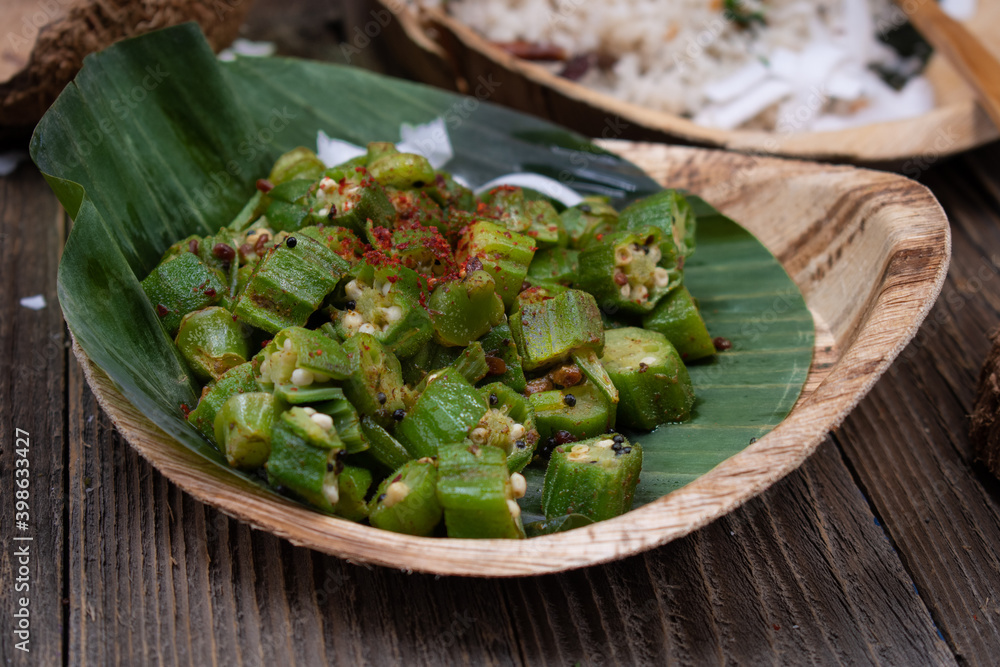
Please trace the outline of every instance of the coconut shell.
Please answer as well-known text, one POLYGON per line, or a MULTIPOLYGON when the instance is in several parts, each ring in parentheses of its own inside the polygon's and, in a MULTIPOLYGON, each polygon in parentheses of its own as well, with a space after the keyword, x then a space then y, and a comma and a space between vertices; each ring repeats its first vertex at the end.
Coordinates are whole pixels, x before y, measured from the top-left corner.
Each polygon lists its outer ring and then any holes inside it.
POLYGON ((200 24, 209 42, 217 52, 232 42, 251 4, 251 0, 3 0, 0 19, 9 30, 0 49, 0 126, 29 126, 35 124, 81 67, 85 56, 106 47, 119 40, 188 21, 195 21, 200 24))
POLYGON ((990 336, 993 344, 981 371, 977 391, 977 401, 971 418, 970 437, 976 459, 984 465, 995 477, 1000 477, 1000 329, 996 329, 990 336))

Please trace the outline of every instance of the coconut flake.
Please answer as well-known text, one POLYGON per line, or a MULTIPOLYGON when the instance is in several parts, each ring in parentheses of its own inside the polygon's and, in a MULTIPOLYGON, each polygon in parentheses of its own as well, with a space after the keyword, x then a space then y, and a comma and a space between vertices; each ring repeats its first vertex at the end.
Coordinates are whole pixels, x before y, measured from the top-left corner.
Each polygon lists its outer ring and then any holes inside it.
POLYGON ((328 167, 335 166, 347 161, 368 154, 366 149, 346 141, 330 137, 320 130, 317 136, 317 155, 322 162, 328 167))
POLYGON ((575 206, 584 200, 581 195, 554 179, 534 173, 519 172, 500 176, 475 189, 475 193, 479 195, 499 186, 505 185, 533 189, 570 207, 575 206))
POLYGON ((44 296, 41 294, 20 299, 20 305, 33 310, 40 310, 45 308, 47 304, 44 296))
POLYGON ((424 156, 435 169, 440 169, 451 160, 454 155, 447 129, 443 118, 439 117, 427 123, 415 126, 404 122, 400 128, 401 141, 395 147, 401 152, 415 153, 424 156))
POLYGON ((711 102, 720 103, 728 102, 745 93, 753 86, 764 80, 768 75, 768 69, 759 61, 753 61, 729 76, 706 84, 703 89, 703 93, 711 102))
POLYGON ((242 38, 235 39, 230 47, 219 52, 218 58, 223 61, 231 61, 235 60, 237 55, 252 57, 265 57, 274 55, 277 46, 272 42, 262 41, 253 41, 242 38))
POLYGON ((729 130, 734 129, 745 122, 753 118, 766 109, 791 93, 793 89, 791 85, 784 81, 772 79, 761 84, 747 94, 725 105, 711 105, 701 110, 693 119, 695 123, 729 130))

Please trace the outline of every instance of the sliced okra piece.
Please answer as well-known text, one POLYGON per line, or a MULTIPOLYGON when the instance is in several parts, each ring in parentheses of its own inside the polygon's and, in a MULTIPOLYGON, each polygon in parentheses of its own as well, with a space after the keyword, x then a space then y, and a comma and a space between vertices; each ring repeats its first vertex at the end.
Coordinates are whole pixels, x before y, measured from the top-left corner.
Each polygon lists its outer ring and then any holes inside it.
POLYGON ((447 237, 444 212, 430 196, 419 190, 403 190, 391 188, 386 188, 386 194, 395 212, 396 218, 388 224, 374 225, 390 228, 394 225, 399 226, 407 226, 417 224, 438 229, 441 234, 447 237))
POLYGON ((413 458, 436 456, 439 445, 458 441, 466 438, 488 409, 486 400, 458 371, 449 368, 429 375, 425 387, 416 400, 413 406, 396 426, 395 435, 413 458))
POLYGON ((221 272, 206 265, 193 252, 182 252, 156 266, 150 274, 142 281, 141 285, 157 314, 164 329, 172 336, 176 335, 182 319, 188 313, 217 304, 226 292, 227 284, 221 272))
POLYGON ((534 411, 536 427, 541 440, 546 441, 563 433, 568 434, 577 440, 591 437, 608 431, 615 422, 615 414, 618 406, 610 403, 603 392, 588 381, 574 386, 533 393, 528 397, 529 404, 534 411))
POLYGON ((560 215, 567 233, 570 248, 581 249, 586 248, 603 236, 619 231, 619 213, 610 205, 608 197, 598 196, 587 196, 580 204, 566 209, 560 215))
POLYGON ((244 326, 234 320, 232 314, 223 308, 214 306, 189 313, 182 319, 175 341, 176 346, 195 375, 203 380, 217 380, 229 370, 247 362, 249 356, 248 331, 244 326))
POLYGON ((421 459, 413 461, 409 461, 380 483, 369 505, 369 520, 372 526, 394 532, 419 536, 430 536, 442 519, 442 508, 437 496, 437 467, 430 459, 421 459))
POLYGON ((366 262, 356 266, 352 273, 353 277, 345 286, 346 310, 332 311, 337 335, 346 340, 360 333, 370 334, 380 341, 399 359, 405 359, 415 353, 432 338, 433 332, 430 316, 420 303, 420 286, 419 277, 413 270, 402 267, 386 266, 376 267, 366 262))
POLYGON ((618 516, 630 510, 642 465, 642 448, 638 443, 632 444, 620 434, 601 436, 575 443, 558 446, 553 452, 546 470, 543 486, 542 507, 548 521, 569 514, 582 515, 594 521, 601 521, 618 516))
POLYGON ((540 437, 535 424, 534 413, 527 399, 516 391, 499 382, 494 382, 479 389, 487 400, 488 410, 469 433, 469 440, 478 445, 489 445, 498 447, 504 451, 507 457, 508 468, 511 473, 520 472, 533 458, 535 447, 540 437))
POLYGON ((422 189, 429 196, 443 209, 451 208, 466 211, 473 211, 476 206, 476 199, 473 191, 459 183, 448 172, 436 171, 434 180, 422 189))
POLYGON ((521 519, 521 509, 516 499, 523 496, 526 490, 525 478, 518 473, 509 474, 505 455, 499 447, 479 446, 467 441, 442 445, 438 457, 438 473, 437 496, 443 509, 448 536, 455 538, 525 538, 521 519))
POLYGON ((326 168, 324 164, 312 150, 304 147, 298 147, 280 156, 275 162, 267 179, 271 185, 276 186, 295 179, 300 179, 312 182, 319 178, 326 168))
POLYGON ((493 328, 479 340, 485 353, 488 372, 484 380, 488 382, 499 381, 520 393, 525 389, 526 381, 522 366, 521 359, 507 322, 503 322, 493 328))
POLYGON ((505 320, 503 300, 495 293, 495 282, 490 274, 481 270, 467 271, 464 278, 443 283, 436 287, 427 301, 427 306, 433 325, 435 340, 446 346, 467 346, 505 320))
POLYGON ((268 192, 269 203, 264 214, 268 227, 276 231, 293 232, 310 223, 310 198, 315 189, 315 184, 311 181, 303 179, 293 179, 276 186, 268 192))
POLYGON ((660 299, 681 282, 682 274, 678 265, 676 250, 672 240, 655 227, 649 226, 638 230, 621 232, 604 237, 601 243, 581 251, 579 258, 580 269, 576 286, 592 294, 606 311, 645 314, 652 310, 660 299))
MULTIPOLYGON (((575 365, 594 388, 598 389, 604 396, 611 407, 615 408, 620 400, 620 395, 611 378, 603 366, 597 353, 590 348, 573 353, 572 358, 575 365)), ((614 427, 616 422, 616 409, 612 409, 609 422, 609 427, 614 427)))
POLYGON ((410 153, 397 152, 393 153, 389 152, 369 156, 368 169, 371 175, 384 187, 389 187, 399 189, 420 189, 433 182, 436 174, 429 161, 421 155, 410 153))
POLYGON ((370 447, 362 430, 360 417, 352 405, 342 394, 338 397, 318 403, 313 406, 316 411, 327 415, 331 417, 335 429, 348 454, 355 454, 365 451, 370 447))
POLYGON ((293 407, 277 417, 271 430, 270 454, 266 463, 268 482, 273 487, 282 487, 311 505, 332 514, 339 500, 339 490, 338 477, 344 465, 340 460, 344 448, 329 416, 306 407, 293 407))
POLYGON ((341 388, 332 384, 325 383, 306 386, 298 386, 291 382, 273 383, 273 393, 275 397, 290 405, 303 405, 339 399, 345 399, 341 388))
POLYGON ((509 309, 520 292, 536 249, 536 245, 529 236, 511 231, 496 223, 484 220, 480 220, 468 227, 462 235, 457 244, 455 258, 461 264, 465 264, 468 258, 474 257, 480 260, 483 269, 493 277, 495 284, 495 291, 503 300, 505 308, 509 309))
POLYGON ((620 230, 640 230, 648 226, 654 226, 660 229, 664 235, 672 239, 680 257, 688 258, 695 250, 696 217, 690 204, 681 192, 674 190, 666 190, 642 199, 625 208, 620 214, 620 230))
MULTIPOLYGON (((427 277, 439 277, 456 272, 455 259, 450 244, 435 227, 424 226, 417 222, 408 222, 392 231, 386 242, 379 240, 378 247, 389 256, 399 261, 404 267, 414 270, 417 274, 427 277)), ((377 237, 385 236, 384 232, 380 234, 373 234, 377 237)))
POLYGON ((546 249, 556 247, 566 247, 568 243, 568 237, 563 222, 558 213, 550 202, 539 199, 524 202, 524 215, 529 219, 529 227, 524 233, 534 239, 539 249, 546 249))
POLYGON ((524 213, 526 201, 524 191, 520 188, 512 186, 500 186, 484 194, 482 198, 484 203, 490 210, 490 216, 496 219, 511 231, 519 233, 526 233, 531 225, 531 221, 524 213))
POLYGON ((405 387, 402 380, 402 371, 398 359, 372 335, 364 333, 359 333, 346 341, 343 347, 350 361, 352 371, 350 377, 341 385, 346 396, 362 418, 369 416, 382 427, 391 429, 405 411, 404 406, 405 387))
POLYGON ((415 387, 413 394, 419 393, 425 385, 425 381, 431 372, 451 367, 458 371, 465 379, 474 384, 486 377, 490 370, 483 347, 479 341, 475 341, 467 347, 445 347, 432 340, 415 355, 408 360, 404 372, 404 380, 415 387))
POLYGON ((349 228, 362 239, 367 239, 368 221, 374 226, 391 228, 396 215, 393 205, 383 187, 361 167, 354 168, 334 168, 327 170, 319 181, 310 203, 312 211, 310 224, 322 223, 349 228))
POLYGON ((566 248, 550 248, 536 253, 526 275, 527 280, 533 285, 547 285, 552 284, 570 286, 575 282, 579 267, 579 251, 566 248))
POLYGON ((550 297, 536 298, 541 293, 538 288, 533 288, 520 294, 508 322, 525 370, 532 370, 544 367, 568 358, 575 350, 592 349, 599 353, 603 349, 604 335, 600 312, 592 295, 579 290, 565 290, 550 297))
MULTIPOLYGON (((288 327, 279 331, 263 351, 263 359, 260 365, 258 379, 265 386, 270 384, 281 385, 290 384, 301 389, 321 389, 333 380, 345 380, 353 373, 353 367, 347 353, 340 344, 318 331, 297 327, 288 327)), ((318 394, 314 400, 326 400, 339 397, 335 393, 325 398, 318 394)), ((309 402, 305 400, 288 401, 295 403, 309 402)))
POLYGON ((287 327, 304 325, 311 314, 319 308, 326 296, 334 290, 339 280, 349 270, 349 264, 313 238, 289 236, 284 242, 273 247, 255 267, 245 288, 236 301, 233 312, 239 319, 273 334, 287 327))
POLYGON ((351 521, 360 522, 368 517, 368 505, 365 498, 373 480, 372 472, 367 469, 359 466, 344 465, 337 479, 339 498, 334 507, 334 514, 351 521))
POLYGON ((633 327, 606 331, 606 345, 601 361, 620 394, 618 417, 626 427, 650 430, 663 423, 684 421, 689 418, 694 401, 694 391, 688 372, 675 348, 662 333, 633 327))
POLYGON ((321 243, 347 262, 351 267, 362 261, 366 249, 365 246, 353 231, 348 228, 330 225, 318 225, 301 228, 296 234, 300 236, 310 236, 321 243))
POLYGON ((258 392, 262 390, 256 379, 253 364, 248 362, 235 367, 229 370, 215 382, 206 386, 203 391, 197 407, 188 414, 187 419, 198 431, 215 444, 215 417, 227 400, 233 395, 251 392, 258 392))
POLYGON ((236 393, 228 398, 216 415, 214 421, 215 438, 216 444, 225 456, 230 466, 243 470, 253 470, 259 468, 267 461, 270 451, 270 435, 274 417, 274 399, 272 394, 263 392, 236 393))
POLYGON ((716 351, 704 321, 689 291, 682 284, 669 294, 642 320, 643 328, 662 333, 673 345, 684 361, 688 362, 714 355, 716 351))
POLYGON ((370 448, 364 453, 363 458, 373 460, 387 471, 395 470, 404 464, 412 458, 404 446, 370 416, 361 418, 361 427, 370 448))

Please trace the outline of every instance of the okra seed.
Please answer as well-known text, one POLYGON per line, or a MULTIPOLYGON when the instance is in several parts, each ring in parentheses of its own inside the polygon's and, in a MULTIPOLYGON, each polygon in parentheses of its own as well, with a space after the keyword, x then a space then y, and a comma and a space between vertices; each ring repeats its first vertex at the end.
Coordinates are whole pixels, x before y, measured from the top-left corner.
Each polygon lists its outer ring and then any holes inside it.
POLYGON ((328 472, 333 472, 334 468, 335 467, 333 462, 328 462, 326 466, 327 473, 328 472))
POLYGON ((290 248, 294 248, 297 244, 297 240, 294 236, 289 236, 286 240, 286 245, 290 248))
POLYGON ((662 267, 656 267, 653 272, 654 280, 656 286, 661 288, 666 287, 669 283, 669 272, 662 267))
POLYGON ((311 385, 314 381, 314 377, 312 373, 305 369, 298 368, 293 371, 291 378, 292 384, 299 387, 311 385))
POLYGON ((622 298, 629 298, 631 294, 631 289, 630 285, 626 283, 625 285, 621 286, 620 291, 622 298))
POLYGON ((563 399, 564 404, 570 407, 574 407, 577 402, 575 396, 572 394, 566 394, 563 399))
POLYGON ((481 427, 477 427, 470 432, 469 436, 473 443, 480 445, 484 445, 488 437, 489 433, 486 429, 481 427))
POLYGON ((333 427, 333 420, 331 416, 323 413, 317 413, 310 416, 310 419, 322 429, 325 431, 330 431, 333 427))
POLYGON ((387 281, 387 282, 382 285, 381 290, 383 296, 387 296, 391 290, 392 286, 392 283, 387 281))
POLYGON ((320 216, 323 217, 327 217, 329 214, 329 208, 322 208, 316 213, 320 216))
POLYGON ((345 286, 345 292, 350 299, 357 300, 363 293, 363 286, 356 280, 350 280, 345 286))
POLYGON ((640 364, 643 364, 647 366, 651 366, 657 364, 657 358, 653 356, 648 356, 640 359, 640 364))
POLYGON ((291 351, 293 346, 291 339, 286 339, 283 344, 282 349, 287 352, 291 351))
POLYGON ((527 483, 525 478, 522 474, 514 472, 510 476, 511 488, 515 498, 520 498, 525 496, 527 488, 527 483))
POLYGON ((622 451, 626 454, 629 454, 632 450, 632 448, 630 447, 624 447, 622 451))
POLYGON ((376 329, 374 325, 370 323, 366 322, 359 327, 359 332, 363 333, 372 334, 376 333, 376 329))
POLYGON ((405 418, 406 414, 403 409, 398 409, 393 412, 393 418, 397 421, 401 421, 405 418))
POLYGON ((492 407, 493 406, 497 405, 499 401, 497 394, 493 393, 492 392, 489 396, 489 403, 492 407))
POLYGON ((649 256, 652 262, 657 263, 662 257, 662 253, 658 246, 652 246, 649 251, 649 256))
POLYGON ((323 494, 327 500, 331 505, 336 505, 339 500, 339 487, 338 483, 335 479, 327 483, 325 479, 322 489, 323 494))
POLYGON ((394 481, 387 487, 383 503, 386 508, 392 507, 392 506, 406 498, 410 491, 410 488, 403 481, 394 481))
POLYGON ((517 440, 515 443, 515 447, 518 449, 523 449, 527 447, 526 441, 522 440, 517 440))
POLYGON ((352 311, 356 309, 356 301, 354 300, 349 300, 345 305, 347 309, 347 310, 352 311))
POLYGON ((394 305, 384 309, 384 317, 388 323, 394 323, 402 319, 402 309, 399 305, 394 305))
POLYGON ((511 426, 510 431, 510 436, 514 441, 518 441, 522 439, 526 431, 525 427, 522 424, 516 423, 511 426))
POLYGON ((615 442, 612 446, 612 450, 616 452, 616 454, 622 450, 623 446, 621 443, 615 442))
POLYGON ((648 288, 644 285, 638 285, 635 291, 635 298, 640 302, 645 302, 648 298, 649 293, 648 288))
POLYGON ((624 436, 623 436, 619 434, 615 434, 612 439, 616 443, 620 444, 624 442, 625 440, 624 436))
POLYGON ((358 329, 364 323, 364 319, 362 315, 356 311, 350 310, 344 317, 344 326, 350 330, 358 329))
POLYGON ((317 413, 317 412, 314 408, 308 407, 303 408, 303 410, 307 415, 311 417, 313 415, 317 413))
POLYGON ((611 448, 616 442, 610 439, 605 439, 598 442, 597 446, 604 449, 611 448))
POLYGON ((585 453, 589 452, 589 446, 584 444, 578 444, 571 447, 571 452, 576 453, 585 453))
POLYGON ((510 513, 513 518, 518 518, 521 514, 521 508, 515 500, 509 499, 508 498, 507 503, 510 513))
POLYGON ((387 398, 386 394, 382 392, 378 392, 376 395, 376 400, 380 403, 378 404, 383 405, 387 402, 387 398))
POLYGON ((324 191, 330 191, 337 187, 338 185, 337 181, 329 177, 323 177, 320 181, 319 188, 324 191))
POLYGON ((633 258, 633 254, 630 248, 624 246, 616 249, 615 258, 616 266, 624 266, 630 263, 633 258))

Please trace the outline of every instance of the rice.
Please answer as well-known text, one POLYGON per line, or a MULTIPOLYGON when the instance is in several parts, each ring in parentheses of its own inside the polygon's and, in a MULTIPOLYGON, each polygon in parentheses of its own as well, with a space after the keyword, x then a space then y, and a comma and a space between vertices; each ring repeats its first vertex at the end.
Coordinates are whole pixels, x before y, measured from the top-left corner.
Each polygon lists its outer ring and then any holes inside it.
MULTIPOLYGON (((448 0, 446 9, 457 19, 495 42, 523 42, 559 46, 572 56, 587 57, 603 66, 590 66, 578 80, 582 84, 637 105, 691 118, 695 123, 724 129, 755 128, 785 132, 829 130, 920 115, 934 108, 933 89, 918 72, 923 63, 917 58, 904 59, 876 37, 906 20, 890 0, 741 0, 737 14, 725 10, 721 0, 448 0), (904 77, 907 83, 897 91, 874 72, 875 68, 904 77)), ((948 0, 957 13, 969 15, 975 0, 948 0)), ((558 73, 564 64, 552 63, 549 68, 558 73)), ((437 4, 439 0, 419 0, 426 4, 437 4)))

